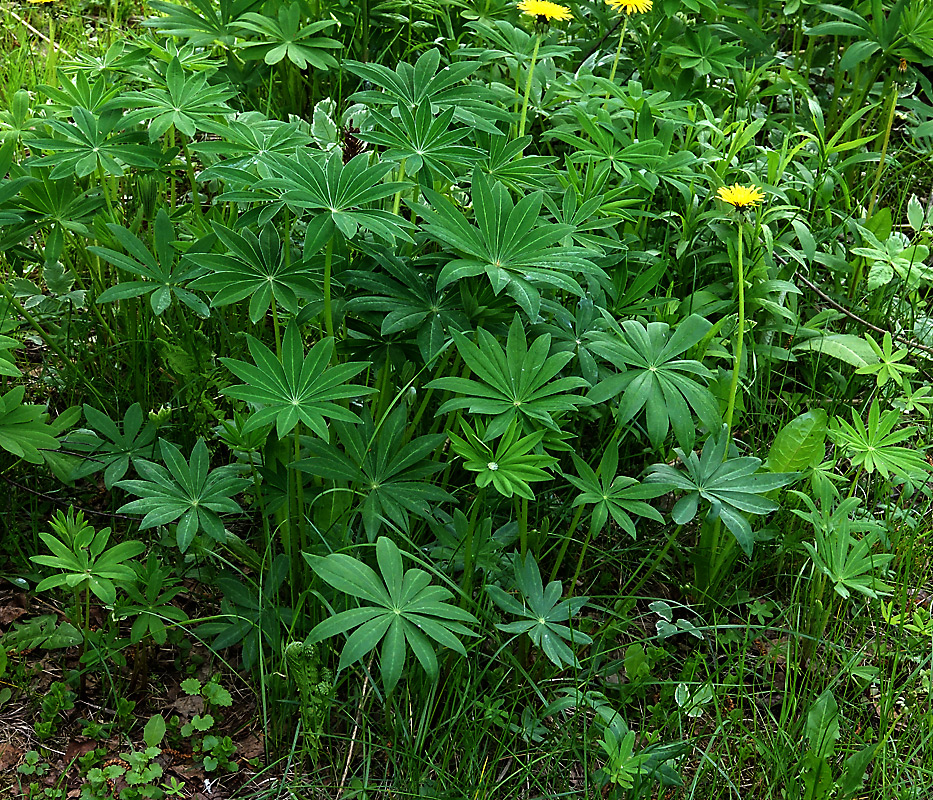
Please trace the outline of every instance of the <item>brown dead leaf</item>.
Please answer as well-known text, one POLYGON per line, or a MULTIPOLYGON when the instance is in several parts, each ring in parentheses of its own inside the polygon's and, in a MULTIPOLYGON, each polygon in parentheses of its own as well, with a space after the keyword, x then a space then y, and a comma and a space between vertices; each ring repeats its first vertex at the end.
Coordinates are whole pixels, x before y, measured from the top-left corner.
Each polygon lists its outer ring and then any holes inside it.
POLYGON ((26 609, 22 607, 14 605, 7 605, 0 608, 0 625, 7 626, 27 613, 26 609))
POLYGON ((65 760, 66 764, 84 755, 92 750, 97 746, 95 740, 83 740, 71 739, 68 744, 65 753, 65 760))
POLYGON ((204 707, 204 698, 198 695, 185 695, 176 699, 172 704, 172 708, 179 713, 186 723, 191 717, 202 712, 204 707))
POLYGON ((237 743, 237 754, 242 758, 249 760, 263 755, 264 751, 263 744, 260 738, 254 734, 250 734, 237 743))
POLYGON ((0 746, 0 772, 4 772, 18 763, 22 757, 23 751, 12 743, 2 743, 0 746))

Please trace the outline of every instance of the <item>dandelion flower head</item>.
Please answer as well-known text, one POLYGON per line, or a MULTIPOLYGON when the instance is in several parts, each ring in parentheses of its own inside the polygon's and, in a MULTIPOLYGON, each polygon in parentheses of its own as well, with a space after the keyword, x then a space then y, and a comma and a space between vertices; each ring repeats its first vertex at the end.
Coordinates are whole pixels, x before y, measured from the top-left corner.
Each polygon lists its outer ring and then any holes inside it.
POLYGON ((653 5, 652 0, 607 0, 608 5, 617 10, 628 14, 635 13, 643 13, 651 10, 653 5))
POLYGON ((545 0, 522 0, 518 5, 519 10, 524 14, 538 18, 542 17, 548 22, 554 20, 563 21, 572 19, 572 12, 567 8, 556 3, 545 0))
POLYGON ((726 186, 720 187, 717 191, 717 198, 739 209, 752 207, 758 204, 764 199, 764 195, 757 187, 753 186, 746 187, 735 183, 733 186, 726 186))

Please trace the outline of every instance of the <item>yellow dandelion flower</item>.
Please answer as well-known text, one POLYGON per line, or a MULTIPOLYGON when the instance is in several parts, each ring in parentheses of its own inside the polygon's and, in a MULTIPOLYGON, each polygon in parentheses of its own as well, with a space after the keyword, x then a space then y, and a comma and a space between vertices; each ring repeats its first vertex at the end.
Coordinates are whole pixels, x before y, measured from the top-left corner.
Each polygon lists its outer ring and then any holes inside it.
POLYGON ((634 13, 643 13, 651 10, 653 5, 652 0, 607 0, 608 5, 618 11, 629 14, 634 13))
POLYGON ((726 186, 720 187, 717 191, 717 198, 739 209, 753 207, 758 204, 764 199, 764 195, 757 187, 753 186, 746 187, 735 183, 732 187, 726 186))
POLYGON ((525 14, 536 18, 543 22, 549 22, 553 20, 564 21, 569 20, 573 18, 572 12, 567 8, 556 3, 545 0, 522 0, 518 5, 519 10, 525 14))
POLYGON ((48 5, 57 1, 55 0, 27 0, 28 3, 35 5, 48 5))

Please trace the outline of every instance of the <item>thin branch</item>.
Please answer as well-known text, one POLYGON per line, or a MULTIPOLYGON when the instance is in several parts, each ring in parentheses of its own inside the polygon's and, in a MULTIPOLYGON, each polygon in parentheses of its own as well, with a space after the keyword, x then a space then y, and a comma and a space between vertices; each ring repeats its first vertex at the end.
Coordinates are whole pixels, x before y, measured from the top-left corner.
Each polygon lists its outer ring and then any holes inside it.
POLYGON ((72 506, 75 510, 84 512, 88 514, 116 519, 134 521, 136 517, 115 513, 117 512, 103 512, 93 509, 76 505, 69 500, 57 497, 31 488, 18 483, 5 476, 0 476, 7 483, 21 490, 46 500, 53 503, 72 506))
POLYGON ((803 275, 799 273, 795 276, 812 291, 835 309, 859 324, 879 334, 889 334, 897 341, 910 347, 924 352, 933 357, 933 348, 921 344, 908 338, 875 325, 857 315, 834 300, 803 275))
POLYGON ((64 55, 68 58, 72 57, 58 42, 53 42, 46 36, 28 22, 20 17, 8 7, 4 10, 32 33, 37 36, 48 44, 52 46, 60 53, 64 55))

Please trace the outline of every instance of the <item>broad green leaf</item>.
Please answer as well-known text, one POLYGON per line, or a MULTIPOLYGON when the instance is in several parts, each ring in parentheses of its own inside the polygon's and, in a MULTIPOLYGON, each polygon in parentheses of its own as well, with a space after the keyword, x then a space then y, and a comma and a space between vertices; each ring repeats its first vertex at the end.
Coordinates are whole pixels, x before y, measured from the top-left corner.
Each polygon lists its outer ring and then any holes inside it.
POLYGON ((828 416, 823 409, 814 409, 798 416, 783 426, 772 445, 767 461, 768 468, 773 472, 798 472, 818 464, 825 456, 825 441, 828 429, 828 416))
POLYGON ((861 337, 851 334, 828 334, 812 338, 800 343, 792 349, 796 352, 812 352, 837 358, 855 367, 862 367, 877 362, 878 358, 866 341, 861 337))

